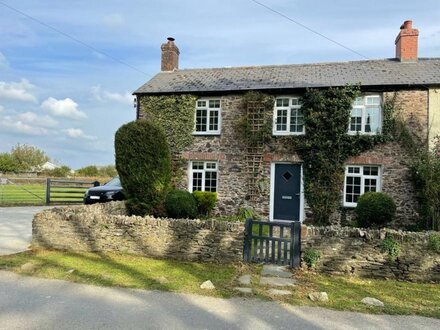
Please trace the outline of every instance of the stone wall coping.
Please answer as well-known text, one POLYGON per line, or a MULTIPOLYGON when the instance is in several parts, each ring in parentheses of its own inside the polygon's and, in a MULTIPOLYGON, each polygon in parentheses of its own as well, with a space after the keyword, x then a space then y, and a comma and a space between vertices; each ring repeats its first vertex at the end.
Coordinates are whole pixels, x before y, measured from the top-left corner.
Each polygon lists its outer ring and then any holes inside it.
POLYGON ((387 237, 391 237, 398 240, 415 239, 427 240, 429 236, 437 232, 434 231, 428 231, 418 232, 398 230, 387 228, 376 229, 368 228, 340 227, 342 226, 303 226, 306 228, 302 230, 302 238, 310 237, 319 235, 329 237, 362 237, 366 239, 384 239, 387 237))
POLYGON ((165 217, 156 217, 148 215, 143 217, 141 216, 130 216, 126 215, 125 203, 121 202, 113 202, 105 204, 83 205, 60 207, 55 207, 51 209, 47 209, 35 215, 36 218, 45 218, 51 214, 61 216, 67 220, 75 218, 75 221, 79 221, 85 223, 89 222, 98 223, 111 223, 128 226, 153 224, 173 227, 180 226, 189 226, 201 229, 214 229, 224 231, 235 231, 244 226, 244 222, 229 222, 212 219, 203 220, 199 219, 177 219, 165 217), (82 215, 88 215, 83 217, 82 215))

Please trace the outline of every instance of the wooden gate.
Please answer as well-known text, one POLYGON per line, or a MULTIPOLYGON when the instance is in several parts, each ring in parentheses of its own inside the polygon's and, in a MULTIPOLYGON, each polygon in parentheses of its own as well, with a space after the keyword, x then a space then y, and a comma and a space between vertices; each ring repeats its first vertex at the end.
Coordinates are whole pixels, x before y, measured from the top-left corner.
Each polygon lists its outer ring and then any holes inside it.
POLYGON ((46 205, 57 204, 79 204, 83 203, 83 197, 86 190, 92 187, 100 186, 98 181, 89 182, 91 181, 66 180, 64 179, 52 179, 48 178, 46 184, 46 205))
POLYGON ((284 265, 294 268, 300 267, 301 243, 301 225, 300 221, 284 222, 257 221, 252 219, 246 219, 244 250, 243 253, 245 263, 246 262, 270 263, 284 265))

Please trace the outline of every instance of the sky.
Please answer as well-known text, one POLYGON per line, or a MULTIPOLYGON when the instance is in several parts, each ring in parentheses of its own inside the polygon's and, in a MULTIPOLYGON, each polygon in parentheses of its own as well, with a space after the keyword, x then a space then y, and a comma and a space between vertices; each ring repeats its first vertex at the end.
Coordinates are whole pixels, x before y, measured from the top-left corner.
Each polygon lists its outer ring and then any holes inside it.
POLYGON ((121 125, 135 119, 132 92, 160 71, 160 45, 171 35, 180 49, 180 68, 222 67, 327 62, 390 58, 395 56, 394 41, 404 20, 412 19, 414 27, 419 29, 419 57, 440 57, 440 1, 386 0, 335 0, 331 1, 299 0, 257 0, 263 4, 296 21, 355 51, 350 51, 298 25, 250 0, 86 0, 0 0, 0 152, 8 152, 17 143, 33 145, 43 150, 54 160, 75 169, 91 164, 100 165, 114 164, 114 134, 121 125), (25 14, 26 16, 4 6, 4 3, 25 14))

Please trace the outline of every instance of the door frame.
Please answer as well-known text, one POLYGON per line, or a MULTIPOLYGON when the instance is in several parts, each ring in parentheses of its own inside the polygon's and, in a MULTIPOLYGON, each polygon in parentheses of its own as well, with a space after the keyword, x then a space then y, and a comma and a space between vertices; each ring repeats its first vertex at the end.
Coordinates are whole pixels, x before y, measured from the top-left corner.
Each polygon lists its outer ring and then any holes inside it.
POLYGON ((269 221, 278 221, 291 222, 288 220, 278 220, 273 218, 274 210, 274 205, 275 183, 275 164, 283 164, 300 165, 300 189, 299 218, 300 222, 304 222, 304 196, 303 173, 303 164, 299 163, 291 162, 271 162, 270 181, 270 200, 269 221))

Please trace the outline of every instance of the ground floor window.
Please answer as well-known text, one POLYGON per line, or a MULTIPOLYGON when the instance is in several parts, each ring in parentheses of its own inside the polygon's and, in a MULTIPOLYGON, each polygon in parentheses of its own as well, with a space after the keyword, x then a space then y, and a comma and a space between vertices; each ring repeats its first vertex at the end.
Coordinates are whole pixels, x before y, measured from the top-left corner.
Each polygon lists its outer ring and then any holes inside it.
POLYGON ((216 192, 217 190, 218 166, 217 162, 209 161, 190 161, 189 182, 189 189, 191 192, 196 191, 203 191, 216 192))
POLYGON ((380 191, 380 166, 364 165, 365 166, 353 165, 347 165, 345 172, 344 197, 344 206, 351 207, 356 207, 359 196, 366 192, 372 191, 373 192, 380 191))

